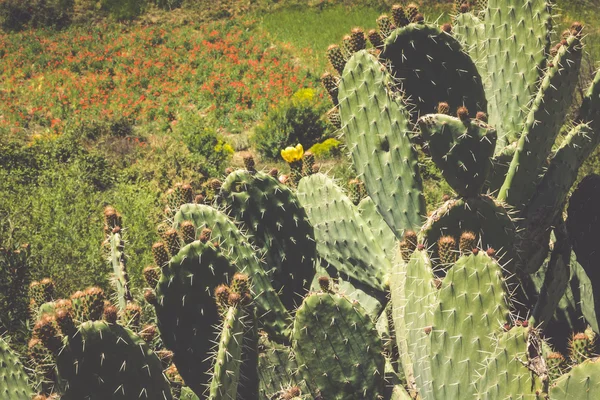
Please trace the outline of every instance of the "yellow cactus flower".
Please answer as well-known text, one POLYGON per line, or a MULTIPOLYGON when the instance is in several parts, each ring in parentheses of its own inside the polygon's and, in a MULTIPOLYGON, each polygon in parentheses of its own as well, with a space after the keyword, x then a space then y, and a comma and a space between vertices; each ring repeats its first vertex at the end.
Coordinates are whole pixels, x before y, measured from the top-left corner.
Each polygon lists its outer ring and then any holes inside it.
POLYGON ((296 145, 298 146, 292 147, 288 147, 284 150, 281 150, 281 155, 284 160, 288 163, 292 163, 298 161, 302 159, 304 153, 303 146, 300 144, 296 145))

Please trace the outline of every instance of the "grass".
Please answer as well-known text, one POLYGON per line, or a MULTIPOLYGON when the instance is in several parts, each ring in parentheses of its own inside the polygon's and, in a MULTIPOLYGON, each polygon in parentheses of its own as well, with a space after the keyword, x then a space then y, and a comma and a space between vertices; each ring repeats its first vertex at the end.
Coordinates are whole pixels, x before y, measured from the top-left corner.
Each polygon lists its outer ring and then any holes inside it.
MULTIPOLYGON (((300 50, 298 55, 302 62, 314 71, 320 72, 326 69, 328 65, 325 55, 325 51, 330 44, 340 42, 343 36, 348 34, 353 27, 362 27, 365 31, 376 28, 376 19, 383 13, 389 12, 387 7, 375 6, 368 7, 360 6, 350 7, 339 4, 322 8, 291 7, 279 9, 259 17, 259 27, 266 31, 276 41, 289 43, 295 48, 300 50)), ((440 21, 445 21, 449 19, 448 12, 452 9, 448 4, 437 4, 423 6, 422 11, 432 19, 440 17, 440 21)))

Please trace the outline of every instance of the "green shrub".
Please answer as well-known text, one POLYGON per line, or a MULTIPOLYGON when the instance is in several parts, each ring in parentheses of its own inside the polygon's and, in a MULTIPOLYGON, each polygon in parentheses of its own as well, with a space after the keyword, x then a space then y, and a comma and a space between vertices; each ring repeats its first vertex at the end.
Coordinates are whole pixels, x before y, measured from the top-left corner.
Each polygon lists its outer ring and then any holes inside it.
POLYGON ((196 114, 192 113, 188 113, 181 116, 174 128, 174 133, 182 138, 183 141, 199 166, 202 173, 207 176, 214 176, 222 171, 226 162, 228 162, 232 156, 234 151, 232 147, 223 140, 214 128, 207 126, 203 118, 196 114))
POLYGON ((325 159, 335 157, 341 155, 341 147, 342 143, 338 140, 334 138, 329 138, 322 142, 316 144, 311 147, 309 151, 312 152, 317 159, 325 159))
POLYGON ((70 23, 73 16, 74 0, 5 0, 0 2, 0 25, 4 31, 22 30, 29 26, 35 28, 44 27, 61 28, 65 27, 70 23))
POLYGON ((132 19, 138 16, 142 13, 145 0, 101 0, 101 9, 107 12, 114 18, 119 21, 132 19))
POLYGON ((316 95, 314 89, 302 89, 293 95, 291 99, 285 100, 269 112, 263 122, 256 127, 252 140, 258 152, 264 157, 271 159, 279 159, 281 150, 290 145, 302 144, 304 148, 309 148, 323 138, 326 132, 327 126, 326 122, 322 119, 326 106, 316 95))

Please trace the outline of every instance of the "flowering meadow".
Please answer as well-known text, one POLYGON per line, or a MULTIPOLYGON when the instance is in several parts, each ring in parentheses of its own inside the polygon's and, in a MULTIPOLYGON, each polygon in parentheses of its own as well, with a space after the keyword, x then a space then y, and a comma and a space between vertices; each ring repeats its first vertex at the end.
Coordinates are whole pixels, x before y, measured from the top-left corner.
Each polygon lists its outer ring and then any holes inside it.
POLYGON ((261 118, 269 107, 303 87, 315 86, 315 80, 308 71, 294 60, 291 49, 284 45, 271 43, 265 34, 253 29, 255 22, 247 20, 175 25, 103 25, 75 27, 59 32, 36 30, 0 35, 0 55, 2 66, 0 77, 0 128, 7 128, 15 134, 24 131, 60 134, 70 121, 91 119, 114 120, 124 117, 137 125, 152 123, 163 129, 176 122, 178 113, 182 111, 197 111, 211 120, 224 133, 238 133, 261 118))

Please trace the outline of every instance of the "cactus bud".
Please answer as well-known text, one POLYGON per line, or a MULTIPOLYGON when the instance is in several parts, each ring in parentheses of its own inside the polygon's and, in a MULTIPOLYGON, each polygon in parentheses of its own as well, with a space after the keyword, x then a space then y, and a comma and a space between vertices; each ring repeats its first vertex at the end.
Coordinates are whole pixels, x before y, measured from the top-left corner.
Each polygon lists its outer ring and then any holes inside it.
POLYGON ((160 278, 160 274, 159 269, 153 266, 147 266, 143 271, 143 275, 148 285, 152 288, 156 287, 156 285, 158 282, 160 278))
POLYGON ((576 21, 575 22, 574 21, 570 27, 571 33, 571 34, 575 36, 579 36, 581 33, 583 29, 583 25, 580 22, 576 21))
POLYGON ((466 231, 461 234, 459 241, 459 249, 462 255, 472 252, 473 249, 476 248, 476 237, 474 233, 469 231, 466 231))
POLYGON ((468 3, 464 2, 466 3, 461 4, 460 8, 459 9, 460 13, 468 13, 470 11, 470 7, 469 7, 468 3))
POLYGON ((441 102, 439 103, 438 104, 438 114, 449 114, 450 108, 448 103, 446 102, 441 102))
POLYGON ((157 299, 155 291, 151 289, 146 289, 144 293, 144 298, 147 303, 151 305, 156 305, 157 303, 157 299))
POLYGON ((169 255, 166 247, 163 242, 158 242, 153 245, 152 250, 153 256, 156 264, 160 267, 162 267, 166 265, 169 261, 169 255))
POLYGON ((337 83, 335 77, 328 72, 325 72, 321 77, 321 82, 323 86, 326 90, 331 100, 335 104, 337 104, 338 90, 337 83))
POLYGON ((330 288, 330 280, 328 276, 321 276, 318 278, 318 282, 320 287, 323 292, 329 292, 330 288))
POLYGON ((425 250, 425 246, 422 244, 418 244, 417 246, 417 250, 420 251, 421 251, 425 250))
POLYGON ((58 326, 60 330, 63 335, 72 336, 76 333, 76 330, 72 314, 68 309, 58 309, 55 314, 56 321, 58 326))
POLYGON ((469 120, 469 112, 467 108, 463 106, 458 108, 457 113, 458 118, 462 120, 463 122, 469 120))
POLYGON ((328 47, 326 54, 329 61, 332 67, 340 74, 342 74, 346 63, 345 59, 341 50, 339 46, 333 44, 328 47))
POLYGON ((157 334, 157 327, 154 325, 147 325, 139 332, 139 336, 147 343, 151 343, 153 341, 157 334))
POLYGON ((171 257, 174 257, 178 253, 180 249, 180 245, 178 232, 174 229, 170 229, 164 233, 164 240, 166 241, 167 247, 168 250, 171 257))
POLYGON ((410 3, 406 8, 406 14, 409 21, 409 22, 413 23, 418 22, 417 18, 420 14, 418 7, 415 3, 410 3))
POLYGON ((250 284, 249 277, 247 274, 237 273, 233 276, 231 283, 231 290, 242 295, 250 292, 250 284))
POLYGON ((441 264, 447 265, 454 264, 457 258, 456 245, 456 240, 451 236, 442 236, 438 241, 438 253, 441 264))
POLYGON ((181 235, 181 236, 185 244, 188 244, 196 240, 196 231, 194 225, 191 221, 185 221, 180 225, 181 235))
POLYGON ((58 336, 58 331, 56 330, 54 317, 48 315, 44 315, 34 326, 33 331, 33 336, 39 339, 45 347, 53 353, 57 353, 60 348, 61 344, 61 340, 58 336))
POLYGON ((450 34, 452 31, 452 25, 450 23, 446 23, 441 26, 441 30, 446 33, 450 34))
POLYGON ((297 386, 293 386, 285 390, 281 395, 281 399, 284 400, 292 400, 301 396, 301 391, 299 387, 297 386))
MULTIPOLYGON (((376 20, 381 36, 386 39, 395 28, 392 23, 391 19, 386 15, 384 14, 379 17, 376 20)), ((408 21, 407 19, 407 23, 408 25, 408 21)), ((397 25, 400 26, 402 25, 397 25)))
POLYGON ((230 289, 227 285, 221 284, 223 285, 220 285, 216 288, 214 293, 217 304, 221 307, 225 307, 228 305, 228 301, 230 293, 231 293, 230 289))
POLYGON ((255 173, 256 172, 255 161, 252 155, 245 155, 243 158, 243 160, 244 166, 247 171, 251 173, 255 173))
POLYGON ((112 306, 105 307, 104 311, 103 318, 106 322, 110 324, 114 324, 117 322, 118 316, 118 312, 117 308, 111 305, 112 306))
POLYGON ((404 239, 411 250, 411 253, 417 248, 418 240, 417 234, 414 231, 410 230, 406 230, 404 234, 404 239))
POLYGON ((199 194, 195 196, 194 201, 195 204, 204 204, 205 200, 205 196, 201 194, 199 194))
POLYGON ((229 294, 228 299, 228 304, 231 306, 235 306, 239 305, 242 299, 242 296, 238 293, 233 292, 229 294))
POLYGON ((366 43, 364 31, 360 28, 357 27, 352 29, 350 37, 350 52, 353 53, 357 52, 366 48, 366 43))
POLYGON ((408 25, 409 21, 407 17, 404 9, 401 5, 397 4, 396 4, 392 6, 392 8, 391 12, 394 23, 397 27, 402 27, 408 25))
POLYGON ((125 321, 126 321, 128 326, 138 329, 141 325, 142 309, 137 303, 133 302, 128 302, 125 309, 124 314, 125 321))
POLYGON ((481 122, 487 123, 488 121, 488 117, 486 113, 482 111, 478 111, 476 115, 476 120, 483 121, 481 122))
POLYGON ((212 232, 210 229, 206 228, 205 228, 203 229, 202 230, 199 239, 202 243, 207 243, 210 239, 212 232))
POLYGON ((383 47, 384 45, 383 39, 382 37, 377 30, 373 29, 369 31, 367 35, 369 41, 373 47, 379 49, 383 47))
POLYGON ((486 251, 486 253, 490 258, 494 258, 496 253, 495 250, 496 249, 490 248, 489 247, 486 251))

